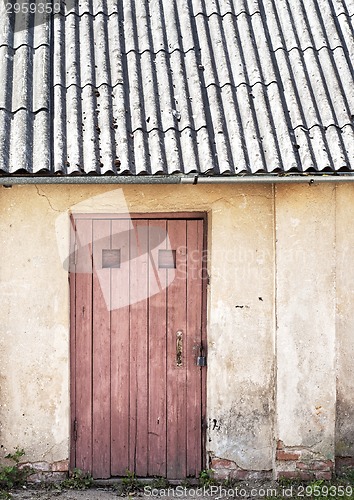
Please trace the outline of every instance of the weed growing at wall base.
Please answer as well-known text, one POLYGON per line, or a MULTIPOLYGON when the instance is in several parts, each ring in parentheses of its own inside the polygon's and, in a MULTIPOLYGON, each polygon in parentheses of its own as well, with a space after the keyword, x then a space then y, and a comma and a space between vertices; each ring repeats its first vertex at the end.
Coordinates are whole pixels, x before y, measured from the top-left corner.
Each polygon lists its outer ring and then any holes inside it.
POLYGON ((16 448, 14 453, 6 455, 5 458, 11 462, 14 462, 9 465, 2 466, 0 469, 0 498, 10 498, 9 490, 16 487, 21 487, 26 483, 28 478, 34 471, 32 468, 27 466, 21 467, 19 462, 21 458, 25 455, 25 451, 22 449, 16 448))
POLYGON ((72 472, 71 471, 67 480, 62 481, 60 486, 63 488, 79 490, 87 489, 93 486, 93 478, 88 472, 84 472, 78 468, 74 468, 72 472))
POLYGON ((207 470, 202 470, 199 475, 199 485, 203 487, 206 486, 210 486, 216 484, 216 482, 213 476, 213 470, 209 469, 205 469, 207 470))
POLYGON ((131 496, 131 495, 135 494, 140 491, 143 487, 144 483, 138 479, 136 477, 135 473, 127 469, 126 472, 126 476, 122 478, 122 483, 115 488, 118 495, 124 496, 127 495, 131 496))

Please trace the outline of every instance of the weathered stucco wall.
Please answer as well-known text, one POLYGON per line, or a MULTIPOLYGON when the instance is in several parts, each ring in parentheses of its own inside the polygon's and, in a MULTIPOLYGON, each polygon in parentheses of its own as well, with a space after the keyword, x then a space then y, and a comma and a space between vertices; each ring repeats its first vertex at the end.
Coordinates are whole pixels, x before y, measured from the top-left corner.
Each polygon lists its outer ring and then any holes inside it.
POLYGON ((354 195, 353 185, 342 185, 337 187, 336 228, 336 264, 337 316, 336 320, 337 362, 336 441, 336 455, 342 457, 352 457, 348 462, 343 461, 344 465, 349 464, 354 465, 354 368, 353 362, 354 356, 354 268, 353 264, 354 258, 354 221, 353 217, 354 195))
POLYGON ((54 230, 54 221, 57 214, 35 187, 23 188, 1 189, 0 206, 1 259, 0 268, 1 321, 0 342, 0 439, 1 451, 5 454, 17 446, 26 448, 30 460, 47 460, 51 462, 67 458, 68 426, 68 307, 67 294, 68 280, 59 260, 54 230))
MULTIPOLYGON (((276 283, 277 337, 277 413, 278 437, 286 448, 292 448, 294 463, 301 454, 301 459, 334 459, 335 394, 336 390, 335 367, 335 186, 325 185, 312 186, 284 186, 276 189, 276 256, 277 278, 276 283)), ((279 469, 283 471, 295 466, 290 459, 279 463, 279 469)), ((278 452, 279 460, 284 456, 282 452, 278 452)))
MULTIPOLYGON (((261 192, 251 187, 240 196, 235 188, 227 196, 227 203, 223 206, 221 199, 213 211, 210 230, 211 252, 211 283, 209 301, 209 324, 208 329, 209 351, 208 386, 209 448, 214 456, 235 462, 237 466, 247 470, 268 470, 272 468, 274 396, 274 267, 273 200, 272 187, 261 192)), ((219 465, 214 459, 212 466, 219 465)))
POLYGON ((54 462, 68 459, 69 452, 69 297, 68 276, 58 253, 58 240, 62 257, 69 248, 69 219, 59 224, 57 218, 81 201, 80 211, 113 213, 127 210, 134 212, 204 211, 208 213, 208 241, 210 284, 208 288, 208 347, 207 406, 208 426, 207 449, 215 465, 258 471, 275 469, 289 471, 296 467, 294 456, 334 459, 335 415, 337 406, 337 454, 353 454, 352 408, 353 379, 350 361, 354 352, 352 329, 354 318, 351 305, 354 277, 349 265, 354 237, 350 231, 350 208, 354 201, 354 186, 313 185, 287 186, 256 185, 206 186, 82 186, 39 186, 0 188, 0 227, 2 246, 0 267, 1 313, 0 352, 0 442, 4 454, 16 446, 25 447, 28 460, 54 462), (285 451, 275 453, 277 439, 285 451))
POLYGON ((69 384, 69 294, 67 274, 59 259, 55 230, 59 231, 61 250, 69 248, 69 223, 56 225, 59 215, 81 201, 80 212, 123 212, 127 207, 132 212, 206 211, 209 215, 209 248, 211 283, 208 301, 208 340, 209 346, 208 379, 208 414, 211 423, 208 447, 214 457, 228 458, 246 469, 270 469, 272 456, 274 320, 273 309, 274 298, 273 257, 273 215, 272 186, 258 187, 128 186, 122 190, 115 187, 86 186, 29 186, 2 189, 0 203, 0 224, 3 243, 1 264, 2 322, 0 364, 1 383, 0 404, 0 439, 5 451, 18 445, 25 448, 29 460, 59 461, 68 458, 69 442, 69 384))

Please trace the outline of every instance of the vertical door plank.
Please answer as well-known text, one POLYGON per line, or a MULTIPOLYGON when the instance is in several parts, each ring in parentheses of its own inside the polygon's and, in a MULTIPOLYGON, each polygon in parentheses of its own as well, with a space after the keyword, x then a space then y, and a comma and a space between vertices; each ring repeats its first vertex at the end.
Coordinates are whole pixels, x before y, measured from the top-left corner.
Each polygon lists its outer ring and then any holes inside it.
POLYGON ((130 265, 130 342, 130 440, 129 469, 138 475, 143 477, 147 475, 147 460, 148 438, 147 428, 148 414, 148 361, 147 357, 148 349, 147 324, 147 298, 148 294, 147 287, 148 233, 148 222, 145 220, 133 221, 134 230, 131 235, 130 244, 130 254, 131 258, 130 265))
POLYGON ((76 290, 75 319, 76 343, 75 348, 76 388, 75 392, 76 400, 75 408, 77 413, 74 418, 77 422, 76 461, 75 466, 84 471, 92 471, 92 348, 92 257, 91 253, 92 231, 92 220, 76 220, 76 259, 75 274, 76 282, 75 286, 76 290))
POLYGON ((149 461, 148 472, 149 476, 166 476, 166 291, 167 269, 159 268, 159 250, 166 250, 166 239, 162 239, 166 231, 166 221, 153 220, 149 222, 149 312, 148 316, 149 326, 149 386, 148 431, 148 457, 149 461), (154 293, 159 289, 159 293, 154 293))
POLYGON ((203 240, 203 220, 187 221, 187 244, 188 248, 187 267, 187 298, 186 302, 187 312, 187 415, 186 429, 187 437, 187 476, 197 477, 202 468, 201 458, 202 448, 202 433, 201 370, 206 370, 196 365, 197 358, 200 354, 199 348, 202 341, 201 335, 202 301, 202 262, 203 240))
POLYGON ((129 232, 131 228, 130 220, 112 220, 112 249, 120 249, 120 268, 111 268, 111 304, 112 308, 111 315, 111 448, 112 452, 111 461, 111 470, 112 476, 125 476, 129 465, 129 402, 130 387, 129 372, 130 368, 129 309, 129 232))
POLYGON ((170 220, 168 224, 168 233, 172 250, 176 250, 176 270, 168 270, 168 275, 172 272, 176 273, 173 281, 167 289, 167 309, 168 313, 167 324, 167 477, 173 479, 186 477, 186 394, 186 221, 170 220), (177 366, 177 331, 182 331, 182 366, 177 366))
POLYGON ((110 467, 110 364, 110 268, 102 268, 102 251, 110 248, 111 221, 107 220, 93 220, 93 299, 94 303, 93 316, 93 437, 93 478, 110 478, 110 467))

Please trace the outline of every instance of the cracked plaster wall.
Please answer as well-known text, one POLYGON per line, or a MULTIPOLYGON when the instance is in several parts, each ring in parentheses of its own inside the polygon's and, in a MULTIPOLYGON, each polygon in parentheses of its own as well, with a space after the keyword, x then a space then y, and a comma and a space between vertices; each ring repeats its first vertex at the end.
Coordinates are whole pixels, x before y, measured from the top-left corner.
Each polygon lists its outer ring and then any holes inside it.
POLYGON ((337 189, 336 222, 336 270, 336 293, 337 297, 336 310, 336 323, 337 387, 336 416, 336 434, 335 451, 337 456, 348 457, 354 457, 354 370, 353 364, 354 352, 354 267, 352 263, 354 259, 354 226, 353 213, 354 195, 352 185, 340 185, 337 189))
POLYGON ((335 310, 336 300, 335 277, 335 216, 336 194, 335 186, 322 184, 310 187, 296 186, 283 186, 276 189, 276 251, 277 269, 276 280, 277 336, 277 413, 278 437, 288 447, 302 447, 329 459, 334 459, 334 434, 336 387, 335 364, 335 310))
MULTIPOLYGON (((352 290, 351 274, 346 272, 346 263, 335 251, 336 236, 343 244, 349 257, 352 246, 345 227, 350 224, 348 203, 352 203, 353 187, 342 186, 335 192, 332 186, 217 186, 96 186, 38 186, 1 187, 0 206, 0 226, 2 246, 0 268, 1 311, 0 356, 0 443, 6 451, 18 445, 26 449, 28 460, 52 462, 68 458, 69 444, 69 295, 67 275, 59 259, 55 228, 57 217, 82 201, 81 212, 120 212, 127 207, 132 212, 208 211, 208 240, 210 283, 208 294, 208 375, 207 412, 208 422, 207 449, 210 455, 234 461, 239 467, 251 470, 268 470, 273 468, 276 438, 280 439, 288 446, 309 446, 328 456, 333 456, 336 389, 341 396, 341 407, 337 401, 340 423, 338 433, 345 442, 350 429, 344 409, 353 402, 345 393, 352 388, 350 358, 343 350, 354 350, 349 331, 353 316, 346 294, 352 290), (337 320, 339 359, 337 389, 335 379, 335 324, 337 320), (336 321, 335 300, 342 307, 336 321), (338 270, 336 299, 335 276, 336 257, 338 270)), ((59 231, 61 248, 69 248, 69 220, 59 231)))

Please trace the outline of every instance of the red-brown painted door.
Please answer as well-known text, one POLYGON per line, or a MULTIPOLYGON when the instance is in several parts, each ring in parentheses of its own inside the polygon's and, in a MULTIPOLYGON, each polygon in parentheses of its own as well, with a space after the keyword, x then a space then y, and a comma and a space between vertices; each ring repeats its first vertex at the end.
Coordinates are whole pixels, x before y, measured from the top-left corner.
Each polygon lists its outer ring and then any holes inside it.
POLYGON ((71 466, 90 472, 96 479, 127 475, 127 469, 140 477, 159 476, 178 479, 198 475, 203 466, 203 429, 205 398, 205 367, 197 366, 201 346, 205 347, 203 323, 204 297, 204 218, 165 219, 100 217, 78 217, 73 220, 73 255, 70 272, 71 304, 71 381, 72 429, 71 466))

